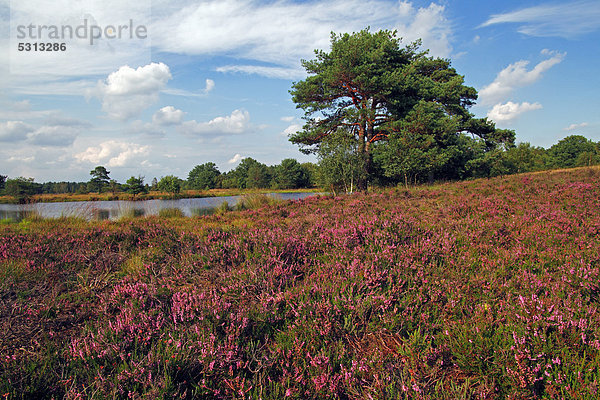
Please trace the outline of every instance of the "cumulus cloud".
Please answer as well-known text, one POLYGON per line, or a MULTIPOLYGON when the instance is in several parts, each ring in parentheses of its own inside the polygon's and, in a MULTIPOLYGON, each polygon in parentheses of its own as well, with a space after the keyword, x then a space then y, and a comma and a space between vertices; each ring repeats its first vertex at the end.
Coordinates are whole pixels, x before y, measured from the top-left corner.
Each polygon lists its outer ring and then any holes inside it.
POLYGON ((424 47, 430 50, 431 55, 443 57, 449 57, 451 50, 450 41, 450 37, 452 33, 451 24, 444 14, 445 10, 444 6, 432 3, 427 7, 415 8, 410 2, 402 1, 399 7, 403 22, 398 23, 393 27, 398 30, 399 36, 407 40, 412 41, 422 39, 424 47))
POLYGON ((543 74, 552 67, 562 61, 565 57, 565 53, 559 53, 550 51, 546 49, 541 53, 551 57, 538 63, 536 66, 529 70, 527 68, 529 61, 521 60, 511 64, 505 68, 500 72, 492 83, 486 86, 479 91, 479 99, 484 104, 492 104, 503 101, 507 98, 517 89, 532 84, 542 78, 543 74))
POLYGON ((534 110, 541 109, 542 105, 538 103, 534 103, 532 104, 527 102, 519 103, 510 102, 510 101, 504 104, 497 104, 488 112, 487 117, 496 122, 509 122, 513 120, 523 113, 534 110))
POLYGON ((113 140, 108 140, 94 147, 89 147, 84 151, 75 155, 75 159, 81 162, 87 162, 93 164, 103 164, 112 167, 120 167, 124 166, 130 162, 148 155, 150 150, 150 146, 113 140))
POLYGON ((298 60, 312 58, 314 49, 329 49, 330 32, 343 33, 363 30, 365 26, 371 26, 372 30, 385 29, 398 29, 398 37, 404 37, 405 43, 422 37, 424 47, 430 49, 434 56, 448 57, 451 53, 450 38, 452 31, 451 24, 445 16, 445 7, 433 3, 425 7, 417 7, 406 1, 394 3, 382 0, 319 0, 307 2, 284 0, 273 2, 262 2, 251 0, 210 0, 201 2, 182 1, 179 7, 168 7, 168 2, 161 2, 167 7, 151 28, 153 43, 160 51, 197 55, 225 54, 239 59, 271 64, 270 66, 254 65, 244 62, 239 65, 220 66, 221 72, 244 72, 278 78, 297 77, 302 71, 298 60))
POLYGON ((233 164, 237 163, 242 160, 243 156, 238 153, 237 152, 229 161, 228 159, 228 164, 233 164))
POLYGON ((0 142, 15 142, 24 141, 27 137, 30 132, 34 131, 34 128, 27 124, 21 121, 7 121, 5 122, 0 122, 0 142))
POLYGON ((302 125, 296 124, 291 124, 291 125, 287 127, 284 131, 281 132, 281 135, 284 136, 288 137, 293 134, 294 134, 299 131, 302 130, 302 125))
POLYGON ((558 4, 549 4, 529 7, 506 13, 493 15, 479 27, 484 27, 496 24, 509 23, 519 23, 518 32, 531 36, 546 37, 554 36, 570 38, 595 31, 600 28, 600 3, 595 0, 585 0, 583 1, 577 1, 565 2, 558 4))
POLYGON ((91 126, 88 122, 58 114, 50 114, 36 130, 28 135, 28 142, 31 144, 46 147, 66 147, 72 145, 83 129, 89 128, 91 126))
POLYGON ((250 117, 249 112, 235 109, 229 116, 217 117, 207 122, 198 122, 194 120, 184 122, 178 127, 182 132, 189 135, 223 135, 240 134, 246 132, 250 127, 250 117))
POLYGON ((87 122, 72 118, 62 116, 56 113, 48 112, 31 112, 16 112, 30 115, 32 118, 45 117, 41 124, 37 125, 33 125, 20 121, 9 121, 0 123, 0 141, 9 142, 17 142, 24 141, 30 145, 59 147, 70 146, 79 134, 81 130, 90 126, 87 122))
POLYGON ((153 123, 160 125, 176 125, 181 123, 185 114, 182 110, 176 109, 172 106, 167 106, 162 108, 155 113, 152 118, 153 123))
POLYGON ((108 115, 111 118, 119 120, 126 120, 137 115, 146 108, 158 100, 159 92, 165 88, 167 83, 172 77, 169 67, 162 63, 153 63, 134 69, 126 65, 121 67, 116 71, 111 73, 105 81, 99 81, 95 89, 88 92, 88 96, 93 96, 98 98, 102 103, 102 108, 108 115))
POLYGON ((576 123, 572 124, 562 130, 566 131, 571 131, 587 127, 589 125, 587 122, 584 122, 580 123, 576 123))

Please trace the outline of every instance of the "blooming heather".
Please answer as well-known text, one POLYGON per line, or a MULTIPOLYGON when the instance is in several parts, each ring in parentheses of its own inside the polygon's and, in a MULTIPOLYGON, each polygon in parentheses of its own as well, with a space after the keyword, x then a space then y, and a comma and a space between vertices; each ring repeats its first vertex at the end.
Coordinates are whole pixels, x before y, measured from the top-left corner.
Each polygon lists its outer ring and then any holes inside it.
POLYGON ((599 398, 600 376, 600 169, 587 168, 385 191, 341 197, 317 197, 245 211, 203 217, 162 219, 153 217, 117 221, 89 222, 71 219, 32 221, 0 225, 0 394, 6 398, 70 398, 330 399, 599 398))

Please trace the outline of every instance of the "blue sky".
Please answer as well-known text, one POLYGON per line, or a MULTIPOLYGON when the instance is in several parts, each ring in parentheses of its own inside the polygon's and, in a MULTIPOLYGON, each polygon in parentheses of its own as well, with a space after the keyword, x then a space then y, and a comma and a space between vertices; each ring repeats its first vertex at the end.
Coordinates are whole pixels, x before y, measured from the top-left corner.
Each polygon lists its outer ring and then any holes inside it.
POLYGON ((489 2, 466 0, 436 2, 369 0, 299 1, 290 0, 268 1, 236 0, 199 1, 187 0, 55 0, 0 0, 0 175, 34 177, 36 181, 89 180, 89 171, 99 164, 107 167, 112 177, 123 183, 131 175, 145 175, 146 180, 171 174, 184 178, 195 165, 214 161, 222 172, 232 169, 243 157, 252 157, 267 164, 276 164, 285 158, 313 161, 287 140, 287 135, 300 127, 302 112, 296 109, 288 92, 292 83, 305 77, 299 60, 312 58, 314 49, 328 49, 330 32, 354 32, 370 26, 371 30, 396 29, 406 44, 420 37, 432 55, 451 59, 454 67, 481 96, 471 111, 477 116, 491 118, 499 127, 515 129, 518 141, 548 147, 572 133, 600 141, 600 117, 598 95, 600 87, 600 4, 597 0, 565 1, 515 1, 489 2), (66 52, 18 51, 18 44, 48 42, 66 43, 66 52), (102 33, 91 41, 92 24, 102 33), (79 37, 69 31, 83 25, 79 37))

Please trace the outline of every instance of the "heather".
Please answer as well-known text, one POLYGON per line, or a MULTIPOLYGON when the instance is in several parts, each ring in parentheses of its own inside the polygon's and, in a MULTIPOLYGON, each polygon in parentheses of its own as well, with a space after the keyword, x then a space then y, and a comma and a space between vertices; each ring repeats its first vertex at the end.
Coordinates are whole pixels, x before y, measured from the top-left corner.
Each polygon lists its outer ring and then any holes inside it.
POLYGON ((0 224, 0 394, 7 398, 86 398, 317 399, 598 398, 600 379, 600 169, 582 168, 404 189, 390 189, 363 194, 267 204, 259 208, 186 218, 175 215, 97 222, 74 219, 32 220, 0 224))

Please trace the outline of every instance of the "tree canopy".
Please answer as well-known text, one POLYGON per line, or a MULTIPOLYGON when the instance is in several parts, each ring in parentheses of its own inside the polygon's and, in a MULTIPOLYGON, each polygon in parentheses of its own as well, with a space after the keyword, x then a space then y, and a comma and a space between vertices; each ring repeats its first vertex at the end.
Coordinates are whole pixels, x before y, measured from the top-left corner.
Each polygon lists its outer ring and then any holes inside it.
POLYGON ((191 189, 201 190, 208 189, 212 189, 216 187, 217 181, 218 176, 219 178, 220 172, 214 162, 208 162, 203 164, 195 166, 189 173, 187 181, 191 189))
MULTIPOLYGON (((515 132, 496 129, 493 123, 485 119, 476 119, 468 110, 475 102, 478 94, 474 88, 464 85, 464 78, 451 67, 449 60, 429 57, 427 51, 419 51, 420 42, 416 41, 403 47, 395 32, 384 30, 371 33, 368 28, 357 33, 336 35, 332 32, 330 52, 315 50, 316 59, 301 61, 309 76, 304 80, 294 83, 290 92, 297 107, 304 110, 306 122, 302 130, 290 136, 290 141, 301 146, 304 153, 317 152, 324 139, 342 129, 357 139, 357 152, 364 160, 365 177, 373 173, 372 154, 376 142, 385 142, 393 136, 405 147, 409 144, 419 147, 418 156, 427 160, 430 170, 442 168, 441 162, 452 160, 452 152, 445 149, 456 144, 458 135, 469 133, 481 140, 489 150, 501 144, 512 146, 515 132)), ((398 165, 392 169, 401 173, 410 167, 398 165)), ((358 183, 361 189, 366 189, 366 179, 358 183)))
POLYGON ((109 173, 104 166, 98 166, 93 170, 89 172, 92 177, 89 182, 91 189, 96 190, 99 194, 103 188, 108 184, 110 180, 109 173))
POLYGON ((132 176, 126 181, 126 183, 124 186, 126 191, 134 196, 141 193, 146 193, 146 188, 144 184, 144 177, 140 176, 136 177, 132 176))
POLYGON ((37 194, 42 193, 42 185, 38 183, 34 182, 34 178, 17 177, 19 178, 10 179, 6 180, 4 190, 7 195, 11 196, 19 203, 27 203, 31 196, 37 194))
POLYGON ((159 182, 157 183, 157 187, 160 191, 172 193, 174 195, 180 193, 182 184, 182 180, 174 175, 168 175, 161 178, 159 182))
POLYGON ((553 161, 552 166, 560 168, 566 168, 576 166, 582 166, 595 164, 597 162, 598 152, 598 145, 590 140, 580 135, 571 135, 561 140, 550 148, 548 152, 553 161))

